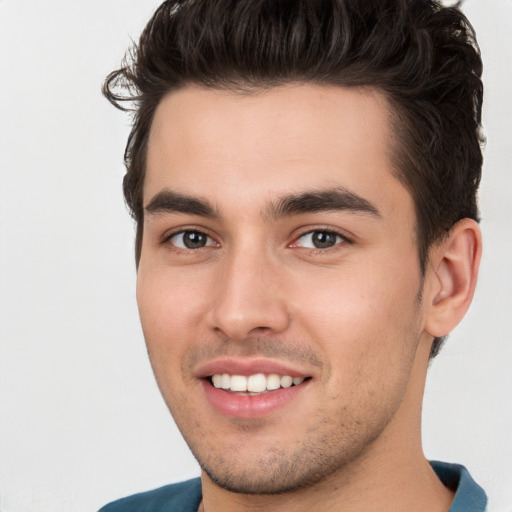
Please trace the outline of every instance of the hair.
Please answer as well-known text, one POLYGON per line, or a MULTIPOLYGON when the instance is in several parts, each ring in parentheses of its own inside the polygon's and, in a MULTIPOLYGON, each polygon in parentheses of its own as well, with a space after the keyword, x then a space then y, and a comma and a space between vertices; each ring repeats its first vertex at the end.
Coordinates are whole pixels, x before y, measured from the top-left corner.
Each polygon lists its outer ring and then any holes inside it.
MULTIPOLYGON (((123 183, 125 200, 136 223, 136 263, 140 258, 143 230, 143 194, 148 138, 155 111, 163 97, 172 91, 193 84, 205 87, 245 93, 292 83, 335 85, 342 87, 370 87, 384 94, 389 103, 395 142, 392 157, 397 176, 413 197, 416 217, 416 234, 421 274, 425 273, 430 247, 463 218, 478 220, 477 192, 481 175, 483 137, 481 133, 482 63, 473 28, 460 9, 460 4, 446 8, 437 0, 206 0, 167 0, 157 10, 145 28, 138 43, 128 53, 121 67, 108 76, 103 87, 104 94, 117 108, 132 111, 133 121, 124 156, 127 171, 123 183)), ((444 338, 435 338, 431 353, 432 358, 439 350, 444 338)))

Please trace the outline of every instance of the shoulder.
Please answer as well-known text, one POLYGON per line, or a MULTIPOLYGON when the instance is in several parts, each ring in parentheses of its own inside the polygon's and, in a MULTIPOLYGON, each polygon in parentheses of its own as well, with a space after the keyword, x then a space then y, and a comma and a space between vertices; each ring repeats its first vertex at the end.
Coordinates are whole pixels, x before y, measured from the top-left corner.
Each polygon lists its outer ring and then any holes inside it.
POLYGON ((466 468, 461 465, 435 461, 431 461, 432 466, 437 475, 444 485, 455 492, 455 498, 448 512, 485 512, 487 504, 487 497, 483 489, 475 482, 466 468))
POLYGON ((195 478, 184 482, 168 485, 149 491, 126 497, 108 504, 101 508, 99 512, 196 512, 201 498, 201 483, 200 478, 195 478))

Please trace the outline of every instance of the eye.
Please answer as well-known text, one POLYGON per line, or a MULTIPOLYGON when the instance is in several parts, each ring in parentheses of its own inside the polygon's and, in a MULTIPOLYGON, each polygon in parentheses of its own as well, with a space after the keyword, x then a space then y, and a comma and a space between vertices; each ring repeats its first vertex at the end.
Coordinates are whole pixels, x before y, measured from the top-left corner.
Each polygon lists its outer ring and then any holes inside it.
POLYGON ((335 246, 345 241, 345 238, 339 234, 331 231, 323 230, 315 230, 304 234, 298 238, 294 245, 306 248, 315 249, 327 249, 335 246))
POLYGON ((168 238, 169 242, 176 247, 182 249, 198 249, 211 246, 217 246, 216 242, 210 237, 204 233, 199 231, 190 230, 186 230, 174 234, 168 238))

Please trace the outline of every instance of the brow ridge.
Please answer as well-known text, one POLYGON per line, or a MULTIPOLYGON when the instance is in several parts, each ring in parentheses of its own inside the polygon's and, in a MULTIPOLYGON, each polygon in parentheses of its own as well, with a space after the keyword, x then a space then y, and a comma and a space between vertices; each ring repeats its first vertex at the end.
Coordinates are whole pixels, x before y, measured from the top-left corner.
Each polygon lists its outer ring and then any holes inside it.
MULTIPOLYGON (((267 206, 264 211, 264 215, 273 220, 289 216, 328 211, 348 211, 352 213, 367 214, 376 217, 381 217, 379 210, 374 204, 357 194, 341 187, 337 188, 302 192, 294 194, 288 194, 281 197, 267 206)), ((151 215, 162 213, 177 213, 190 214, 215 219, 221 218, 219 212, 208 200, 165 189, 153 196, 145 208, 146 212, 151 215)))
POLYGON ((266 213, 271 219, 301 214, 329 211, 348 211, 354 213, 358 213, 367 214, 376 217, 381 217, 379 210, 374 204, 357 194, 341 187, 331 189, 327 189, 315 191, 307 191, 296 194, 285 195, 267 208, 266 213))
POLYGON ((164 189, 151 198, 144 210, 149 214, 170 213, 179 213, 196 215, 211 218, 218 218, 219 214, 217 210, 208 200, 201 198, 183 194, 168 189, 164 189))

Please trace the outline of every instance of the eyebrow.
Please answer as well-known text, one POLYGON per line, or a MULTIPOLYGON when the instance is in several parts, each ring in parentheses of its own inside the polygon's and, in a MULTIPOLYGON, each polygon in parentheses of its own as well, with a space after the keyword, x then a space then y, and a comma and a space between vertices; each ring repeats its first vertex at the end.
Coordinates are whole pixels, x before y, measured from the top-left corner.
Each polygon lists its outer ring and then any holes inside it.
POLYGON ((155 195, 145 207, 145 211, 150 214, 167 213, 179 213, 196 215, 215 219, 220 217, 219 213, 210 202, 204 199, 164 189, 155 195))
MULTIPOLYGON (((318 212, 335 211, 346 211, 367 214, 376 217, 381 217, 380 212, 374 204, 360 196, 344 188, 339 188, 314 191, 308 191, 301 193, 285 195, 269 205, 265 210, 264 214, 273 220, 289 216, 318 212)), ((145 207, 145 211, 150 214, 169 213, 177 213, 190 214, 215 219, 221 218, 219 212, 208 200, 165 189, 155 195, 145 207)))
POLYGON ((379 210, 374 204, 360 196, 342 187, 337 188, 287 195, 279 199, 276 203, 269 206, 266 213, 271 219, 301 214, 331 211, 347 211, 355 213, 359 213, 368 214, 375 217, 381 217, 379 210))

